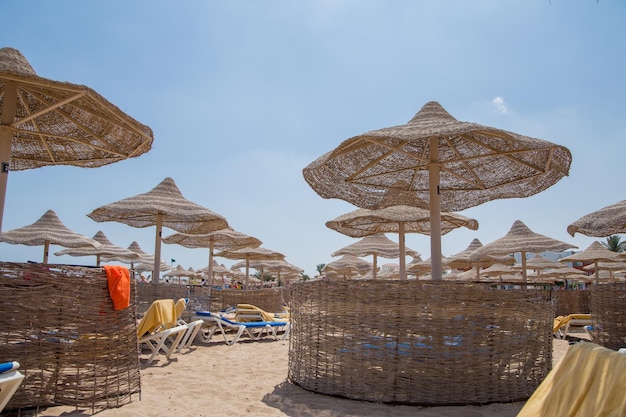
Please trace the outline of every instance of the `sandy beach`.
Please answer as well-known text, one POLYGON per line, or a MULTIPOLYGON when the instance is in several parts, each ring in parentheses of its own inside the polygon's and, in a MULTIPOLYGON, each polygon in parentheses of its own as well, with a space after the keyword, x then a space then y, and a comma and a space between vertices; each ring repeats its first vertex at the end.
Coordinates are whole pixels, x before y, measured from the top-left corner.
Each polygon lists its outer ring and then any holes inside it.
MULTIPOLYGON (((289 342, 267 340, 252 342, 243 341, 229 347, 223 343, 197 344, 191 349, 175 356, 169 363, 162 355, 150 366, 141 368, 142 391, 141 400, 137 397, 130 403, 116 409, 108 409, 95 414, 101 417, 118 416, 241 416, 274 416, 309 417, 362 416, 368 417, 389 416, 452 417, 513 417, 522 409, 523 403, 471 406, 429 407, 397 406, 349 400, 312 393, 287 382, 289 342)), ((38 411, 38 416, 85 416, 91 414, 91 410, 77 410, 73 407, 60 406, 38 411)), ((568 340, 554 340, 553 362, 557 363, 569 348, 568 340)))

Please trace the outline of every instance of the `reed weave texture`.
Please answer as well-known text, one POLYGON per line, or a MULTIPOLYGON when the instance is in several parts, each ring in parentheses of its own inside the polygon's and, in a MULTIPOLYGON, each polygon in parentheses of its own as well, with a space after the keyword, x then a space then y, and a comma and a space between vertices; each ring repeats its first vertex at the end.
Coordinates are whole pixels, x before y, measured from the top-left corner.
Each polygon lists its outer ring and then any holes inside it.
POLYGON ((607 348, 614 349, 618 349, 626 347, 626 284, 622 283, 612 283, 592 286, 591 295, 591 308, 593 328, 592 332, 595 342, 607 348))
POLYGON ((323 280, 311 283, 298 283, 293 286, 290 305, 292 327, 289 352, 289 380, 309 391, 353 399, 396 404, 434 405, 480 404, 519 401, 528 398, 551 369, 553 312, 550 290, 501 290, 479 285, 447 282, 323 280))
POLYGON ((136 329, 135 284, 131 283, 131 307, 118 311, 114 311, 109 294, 106 276, 102 268, 71 267, 59 265, 28 264, 0 262, 0 361, 18 361, 25 379, 7 406, 7 410, 55 405, 70 405, 95 411, 120 406, 132 401, 134 394, 140 395, 140 378, 136 329))

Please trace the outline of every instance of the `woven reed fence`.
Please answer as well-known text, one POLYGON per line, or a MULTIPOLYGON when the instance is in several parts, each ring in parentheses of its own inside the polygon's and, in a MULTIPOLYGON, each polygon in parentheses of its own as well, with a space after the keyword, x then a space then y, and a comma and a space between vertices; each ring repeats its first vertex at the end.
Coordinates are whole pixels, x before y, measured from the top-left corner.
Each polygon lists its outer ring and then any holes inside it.
POLYGON ((140 395, 140 379, 136 328, 135 285, 131 284, 131 306, 118 312, 113 309, 103 268, 72 267, 56 265, 27 264, 0 262, 0 361, 18 360, 25 379, 7 406, 7 410, 11 409, 58 405, 67 405, 96 410, 120 406, 132 401, 133 394, 140 395))
POLYGON ((292 288, 290 309, 292 326, 289 353, 289 380, 305 389, 319 393, 353 399, 396 404, 431 405, 481 404, 526 400, 551 369, 552 353, 552 325, 554 314, 549 290, 513 290, 491 289, 483 285, 444 282, 430 283, 411 281, 355 281, 323 280, 317 282, 295 284, 292 288))
POLYGON ((556 316, 563 315, 565 316, 574 313, 591 313, 591 292, 588 288, 587 290, 556 290, 554 294, 555 296, 555 312, 556 316))
POLYGON ((593 285, 591 291, 591 308, 593 329, 592 332, 594 342, 607 348, 613 349, 617 349, 626 347, 626 284, 622 283, 593 285))
POLYGON ((170 284, 137 283, 137 313, 141 316, 147 311, 154 300, 161 299, 170 299, 189 298, 188 308, 183 313, 183 319, 189 321, 195 311, 212 311, 216 312, 241 303, 253 304, 268 312, 280 312, 284 310, 284 293, 288 291, 283 288, 244 290, 223 290, 211 289, 207 287, 170 284))
POLYGON ((284 304, 285 300, 283 294, 284 291, 289 291, 282 288, 266 288, 268 289, 245 290, 232 290, 228 289, 222 290, 213 290, 214 302, 211 306, 211 311, 219 311, 224 309, 241 303, 252 304, 268 312, 280 312, 284 310, 284 304))

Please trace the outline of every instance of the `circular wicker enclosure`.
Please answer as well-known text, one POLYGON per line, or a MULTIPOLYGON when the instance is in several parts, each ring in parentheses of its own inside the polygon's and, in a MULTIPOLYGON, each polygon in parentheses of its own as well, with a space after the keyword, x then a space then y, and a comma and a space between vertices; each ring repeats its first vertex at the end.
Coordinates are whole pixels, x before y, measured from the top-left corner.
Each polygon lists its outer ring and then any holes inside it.
POLYGON ((290 308, 292 324, 289 354, 289 380, 309 391, 353 399, 397 404, 432 405, 480 404, 526 400, 550 371, 552 358, 552 331, 553 311, 550 292, 542 290, 502 290, 480 285, 448 282, 388 281, 355 281, 323 280, 293 285, 290 308))
POLYGON ((594 342, 610 349, 617 349, 626 347, 626 284, 622 283, 616 283, 614 284, 604 284, 592 286, 591 293, 592 332, 594 342))
POLYGON ((0 360, 5 361, 14 360, 20 363, 20 370, 26 377, 7 405, 6 410, 64 405, 88 408, 93 412, 120 406, 140 397, 140 375, 138 355, 136 315, 136 286, 131 282, 131 306, 122 310, 114 310, 104 269, 61 265, 0 262, 0 360))

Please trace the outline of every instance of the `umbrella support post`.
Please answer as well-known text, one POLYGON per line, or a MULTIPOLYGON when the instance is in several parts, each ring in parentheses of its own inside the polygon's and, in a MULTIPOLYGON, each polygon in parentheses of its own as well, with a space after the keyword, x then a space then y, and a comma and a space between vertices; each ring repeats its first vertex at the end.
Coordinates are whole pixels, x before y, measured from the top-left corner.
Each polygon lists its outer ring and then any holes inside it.
POLYGON ((442 264, 441 241, 441 209, 439 184, 440 180, 440 174, 438 162, 438 140, 437 136, 430 139, 430 163, 428 167, 429 175, 429 192, 431 224, 431 276, 433 280, 442 280, 442 264))
POLYGON ((2 231, 2 223, 10 164, 13 132, 10 127, 14 121, 16 111, 17 93, 17 89, 15 83, 11 82, 7 82, 4 90, 3 103, 0 116, 0 206, 0 231, 2 231))

